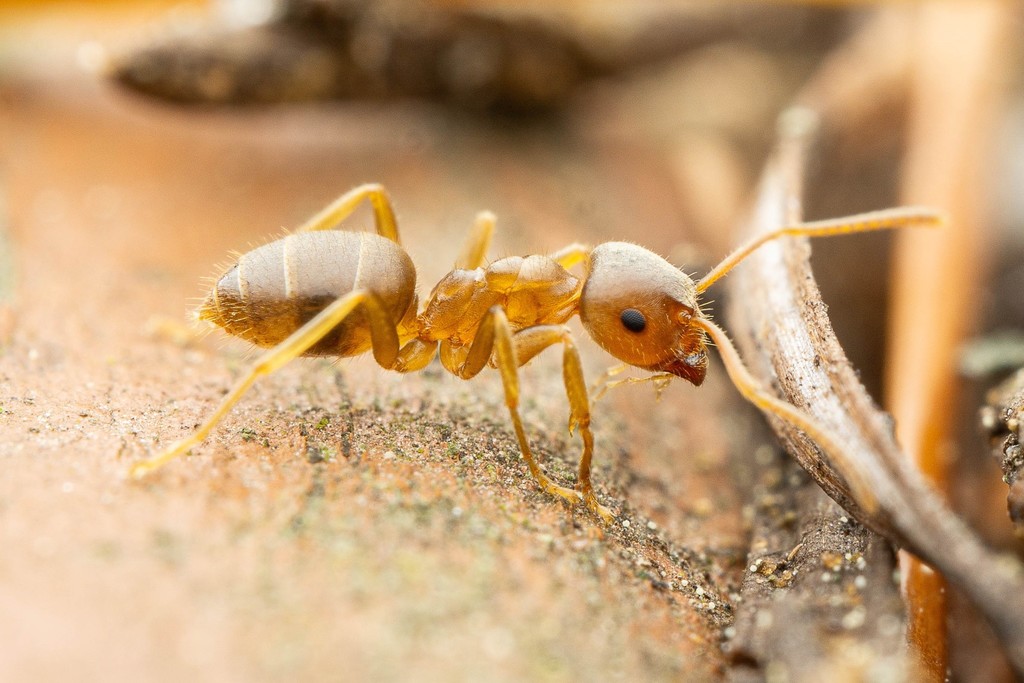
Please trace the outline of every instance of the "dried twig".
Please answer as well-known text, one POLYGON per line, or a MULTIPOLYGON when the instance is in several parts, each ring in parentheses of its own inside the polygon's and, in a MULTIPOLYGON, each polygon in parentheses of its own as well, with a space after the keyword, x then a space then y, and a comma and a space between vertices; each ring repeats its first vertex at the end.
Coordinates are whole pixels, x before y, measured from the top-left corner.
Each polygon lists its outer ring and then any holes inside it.
MULTIPOLYGON (((740 294, 736 309, 747 333, 742 336, 748 351, 759 349, 762 376, 771 376, 770 362, 785 393, 802 397, 806 409, 827 423, 842 426, 838 432, 855 453, 865 454, 864 461, 881 484, 879 491, 893 491, 882 495, 882 514, 868 516, 856 508, 850 492, 829 464, 815 455, 815 450, 785 427, 802 455, 798 458, 829 494, 870 526, 901 545, 916 549, 940 568, 954 566, 955 582, 972 584, 965 587, 996 627, 1019 671, 1022 662, 1020 621, 1006 605, 1012 604, 1021 585, 1019 566, 1003 566, 986 552, 904 464, 890 434, 891 427, 866 396, 835 341, 806 263, 805 247, 798 243, 774 246, 737 274, 732 284, 740 294), (987 586, 983 585, 990 571, 1000 575, 987 586), (799 359, 816 358, 817 370, 799 359), (759 333, 761 346, 751 336, 751 329, 759 333), (790 326, 779 328, 777 323, 789 320, 790 326), (1008 601, 1001 606, 998 594, 1008 601)), ((892 102, 904 99, 912 61, 911 16, 901 8, 881 11, 862 31, 828 59, 797 101, 809 103, 840 136, 860 138, 883 113, 891 117, 892 102)), ((753 230, 766 230, 778 223, 799 220, 801 165, 808 141, 806 130, 784 143, 773 168, 767 172, 753 230)), ((934 678, 942 678, 945 668, 942 652, 936 658, 934 647, 944 637, 940 605, 931 600, 928 613, 935 628, 917 633, 917 656, 934 678), (931 647, 933 657, 929 662, 921 653, 931 647)), ((936 201, 935 195, 914 195, 913 202, 936 201)), ((916 237, 927 240, 933 235, 923 234, 916 237)))
MULTIPOLYGON (((858 461, 879 502, 878 512, 866 514, 864 501, 857 501, 827 455, 791 426, 770 418, 771 424, 788 449, 822 488, 862 523, 937 567, 964 591, 991 623, 1018 672, 1024 673, 1024 614, 1016 607, 1024 590, 1024 571, 1017 562, 993 555, 960 521, 908 463, 894 439, 891 420, 875 406, 861 384, 834 335, 809 266, 809 245, 806 239, 791 239, 765 245, 731 279, 731 323, 753 372, 774 387, 776 392, 829 428, 858 461)), ((780 146, 764 173, 753 216, 744 238, 800 221, 804 156, 811 141, 813 114, 806 110, 793 110, 784 115, 780 146)))

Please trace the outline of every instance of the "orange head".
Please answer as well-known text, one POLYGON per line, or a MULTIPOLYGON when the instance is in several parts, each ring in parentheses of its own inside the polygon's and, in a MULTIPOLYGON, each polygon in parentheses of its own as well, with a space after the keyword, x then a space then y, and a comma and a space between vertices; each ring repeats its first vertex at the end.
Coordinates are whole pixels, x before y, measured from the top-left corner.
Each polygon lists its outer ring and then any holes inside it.
POLYGON ((703 382, 708 364, 705 335, 691 320, 701 315, 693 280, 659 256, 637 245, 619 242, 599 244, 590 254, 589 272, 583 287, 579 307, 580 317, 588 332, 601 347, 623 362, 650 371, 671 373, 699 386, 703 382))

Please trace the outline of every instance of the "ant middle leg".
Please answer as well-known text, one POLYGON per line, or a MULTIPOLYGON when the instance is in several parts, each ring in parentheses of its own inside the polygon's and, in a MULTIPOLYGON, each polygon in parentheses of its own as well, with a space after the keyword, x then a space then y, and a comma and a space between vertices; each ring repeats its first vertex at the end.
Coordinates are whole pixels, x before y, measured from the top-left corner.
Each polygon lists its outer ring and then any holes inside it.
POLYGON ((598 502, 592 486, 591 469, 594 441, 590 427, 591 417, 589 396, 583 373, 581 359, 571 331, 565 325, 540 325, 520 330, 513 337, 517 363, 521 366, 550 346, 561 343, 563 347, 563 380, 570 407, 568 427, 570 435, 578 428, 584 446, 578 465, 577 487, 582 494, 585 503, 589 509, 599 515, 607 525, 615 519, 613 513, 598 502))
POLYGON ((139 478, 179 457, 206 438, 210 432, 242 397, 256 380, 275 371, 308 350, 358 308, 365 311, 371 334, 372 350, 375 360, 383 367, 390 369, 395 365, 399 355, 399 342, 394 322, 376 295, 366 290, 356 290, 337 299, 287 338, 264 353, 223 399, 215 411, 192 435, 175 443, 157 456, 135 463, 129 473, 134 478, 139 478))
POLYGON ((519 388, 518 365, 512 331, 504 312, 500 307, 493 307, 483 318, 464 361, 452 371, 463 379, 469 379, 477 375, 488 363, 492 356, 501 375, 506 404, 510 415, 522 455, 532 475, 544 491, 562 498, 573 504, 583 502, 583 496, 576 490, 558 485, 545 474, 538 464, 529 445, 518 409, 520 392, 519 388))
POLYGON ((496 223, 496 216, 491 211, 481 211, 476 217, 469 237, 455 264, 455 269, 472 270, 482 266, 486 260, 486 255, 491 243, 496 223))
POLYGON ((374 183, 359 186, 347 192, 316 214, 295 230, 295 232, 317 231, 333 229, 339 223, 352 214, 362 201, 369 200, 374 214, 377 234, 400 244, 396 217, 389 195, 382 185, 374 183))
POLYGON ((598 502, 592 486, 591 469, 594 441, 590 426, 590 405, 580 357, 570 330, 562 325, 546 325, 530 327, 513 334, 503 310, 496 306, 490 310, 482 322, 465 360, 457 373, 464 378, 475 376, 491 359, 501 374, 506 395, 506 401, 523 455, 532 474, 544 490, 574 502, 582 501, 607 524, 614 520, 613 514, 598 502), (557 485, 542 472, 529 447, 518 411, 519 384, 518 379, 518 368, 547 348, 559 343, 563 345, 563 379, 570 406, 569 427, 570 434, 578 429, 584 445, 578 467, 578 491, 557 485))

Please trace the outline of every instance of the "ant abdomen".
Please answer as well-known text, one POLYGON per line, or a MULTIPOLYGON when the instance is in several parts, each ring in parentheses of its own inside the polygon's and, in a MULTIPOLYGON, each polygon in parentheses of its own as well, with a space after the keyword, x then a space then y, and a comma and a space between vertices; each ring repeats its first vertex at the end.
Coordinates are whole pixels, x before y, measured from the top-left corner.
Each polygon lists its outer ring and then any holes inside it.
MULTIPOLYGON (((246 253, 219 279, 199 310, 199 317, 214 323, 229 333, 266 348, 275 346, 338 298, 357 289, 373 290, 397 324, 415 304, 416 273, 412 261, 398 244, 375 234, 362 232, 319 231, 294 233, 246 253)), ((368 351, 371 345, 369 327, 362 311, 356 311, 307 350, 305 355, 351 356, 368 351)))

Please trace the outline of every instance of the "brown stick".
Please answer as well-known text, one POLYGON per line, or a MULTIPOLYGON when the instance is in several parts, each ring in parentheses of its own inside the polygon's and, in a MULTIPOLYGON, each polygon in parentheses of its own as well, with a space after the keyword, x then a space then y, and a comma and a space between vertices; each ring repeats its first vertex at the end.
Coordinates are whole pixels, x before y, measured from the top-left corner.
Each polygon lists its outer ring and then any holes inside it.
MULTIPOLYGON (((897 236, 886 382, 887 404, 896 420, 900 441, 917 468, 940 492, 950 490, 946 453, 955 436, 959 382, 956 373, 959 349, 973 327, 979 292, 987 221, 984 194, 994 119, 1002 93, 1002 65, 1008 63, 1003 32, 1013 22, 1009 4, 1001 2, 923 4, 914 13, 914 52, 908 144, 902 200, 941 208, 948 218, 947 228, 931 236, 908 230, 897 236)), ((946 593, 942 576, 905 551, 899 558, 908 618, 908 638, 933 681, 943 681, 946 674, 946 593)))

